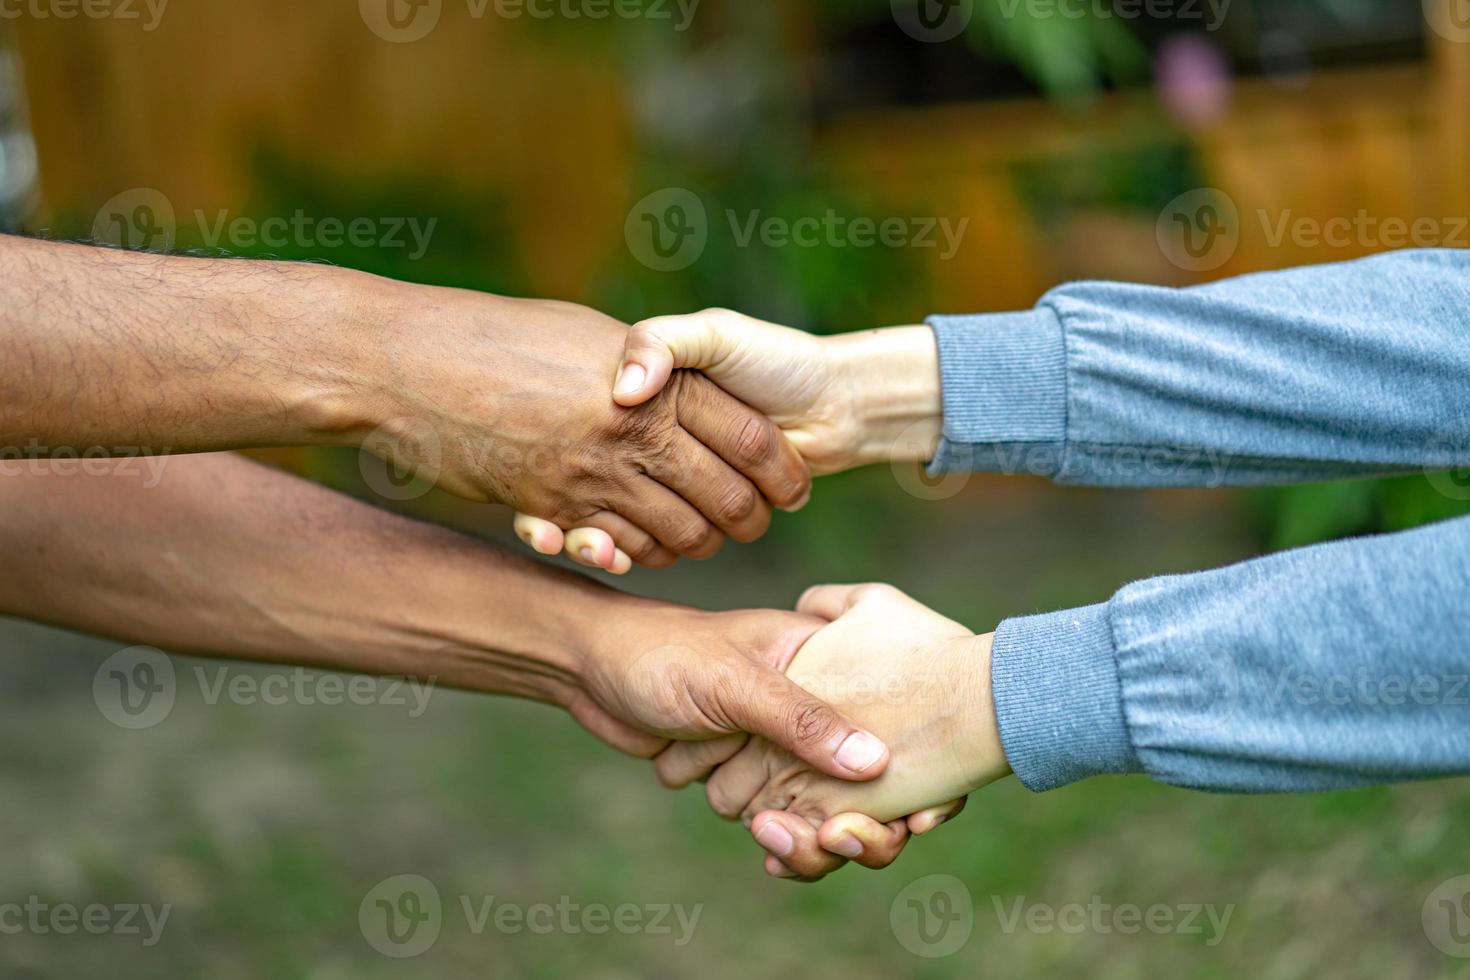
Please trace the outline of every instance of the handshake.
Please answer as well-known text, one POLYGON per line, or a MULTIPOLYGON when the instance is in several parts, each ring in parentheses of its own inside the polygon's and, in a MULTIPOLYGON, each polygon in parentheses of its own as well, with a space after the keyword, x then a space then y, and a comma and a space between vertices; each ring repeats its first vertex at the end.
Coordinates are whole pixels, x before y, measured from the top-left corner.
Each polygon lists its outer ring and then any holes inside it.
MULTIPOLYGON (((933 332, 921 325, 824 338, 720 310, 644 321, 631 328, 576 305, 457 294, 436 312, 440 323, 464 325, 451 354, 439 337, 403 365, 399 392, 415 396, 389 413, 415 422, 381 428, 367 447, 466 496, 503 501, 517 508, 516 532, 532 548, 622 575, 635 563, 657 567, 714 554, 728 537, 748 543, 766 532, 773 508, 798 510, 810 496, 811 478, 874 462, 929 459, 942 430, 940 380, 933 332), (416 455, 415 431, 430 431, 441 460, 416 455)), ((768 874, 814 881, 850 859, 877 868, 893 861, 911 833, 925 833, 962 808, 965 794, 1010 772, 999 742, 989 686, 990 641, 884 585, 813 587, 790 614, 738 613, 718 637, 685 627, 654 641, 637 628, 592 671, 595 711, 572 709, 586 726, 628 752, 652 754, 660 782, 674 789, 704 779, 710 806, 723 817, 742 819, 765 849, 768 874), (627 726, 675 741, 650 743, 644 734, 612 735, 627 726)))
POLYGON ((566 550, 574 560, 621 575, 635 563, 653 567, 714 555, 727 537, 749 543, 768 528, 773 507, 797 511, 810 495, 811 478, 874 462, 929 459, 939 439, 942 409, 935 339, 928 327, 916 326, 823 338, 720 311, 650 320, 631 328, 582 306, 435 289, 431 303, 389 312, 393 335, 381 341, 393 354, 386 389, 368 405, 358 396, 341 398, 342 420, 321 422, 323 428, 356 434, 366 448, 460 496, 509 504, 520 511, 516 530, 529 545, 546 555, 566 550), (383 420, 365 433, 362 418, 383 420))
POLYGON ((1101 604, 1005 621, 980 637, 884 585, 811 588, 794 610, 709 613, 627 596, 592 581, 381 510, 217 450, 270 446, 356 445, 467 498, 512 505, 519 535, 535 549, 619 574, 759 538, 776 508, 800 509, 817 476, 875 462, 932 460, 934 468, 1004 469, 1015 451, 1059 483, 1176 487, 1298 482, 1420 468, 1453 491, 1440 470, 1464 466, 1465 364, 1465 259, 1451 249, 1251 277, 1186 291, 1103 283, 1062 286, 1032 310, 821 338, 720 310, 625 325, 582 307, 399 283, 327 267, 130 254, 0 236, 0 362, 19 365, 0 394, 0 445, 27 448, 0 456, 0 550, 27 558, 0 570, 0 612, 200 655, 294 663, 329 670, 435 678, 449 686, 552 702, 613 747, 649 759, 669 787, 705 779, 710 805, 754 831, 771 874, 814 880, 849 859, 878 868, 958 809, 967 793, 1011 772, 1036 791, 1103 773, 1145 772, 1175 786, 1240 791, 1329 789, 1468 771, 1463 700, 1422 701, 1281 699, 1277 678, 1373 676, 1387 664, 1417 679, 1463 677, 1470 521, 1301 550, 1211 571, 1134 583, 1101 604), (154 457, 155 482, 136 480, 138 456, 154 457), (1424 386, 1423 397, 1401 395, 1405 377, 1424 386))
POLYGON ((214 451, 268 446, 355 445, 459 496, 515 507, 519 534, 536 549, 616 573, 713 555, 727 537, 750 542, 766 532, 773 508, 800 509, 816 475, 889 459, 927 460, 940 439, 941 397, 935 336, 922 325, 824 339, 718 310, 627 326, 582 306, 407 284, 328 267, 146 255, 0 236, 0 360, 31 366, 0 399, 0 444, 32 447, 0 483, 0 532, 13 552, 50 555, 47 575, 0 577, 0 612, 209 656, 289 661, 325 669, 427 676, 470 690, 521 695, 557 704, 614 747, 652 759, 667 786, 707 780, 709 801, 722 816, 743 818, 770 853, 770 873, 816 879, 848 857, 876 867, 893 860, 910 832, 925 832, 958 809, 965 793, 1007 772, 989 693, 989 642, 884 586, 813 588, 793 612, 704 613, 633 598, 214 451), (169 458, 158 485, 130 483, 130 456, 169 458))

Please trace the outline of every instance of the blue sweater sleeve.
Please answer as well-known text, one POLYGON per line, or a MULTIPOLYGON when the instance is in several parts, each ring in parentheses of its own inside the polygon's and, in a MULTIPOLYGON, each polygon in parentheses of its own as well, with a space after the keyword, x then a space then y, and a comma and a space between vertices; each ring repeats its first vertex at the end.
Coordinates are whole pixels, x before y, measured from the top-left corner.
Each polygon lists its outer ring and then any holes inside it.
POLYGON ((944 438, 931 468, 935 473, 975 470, 1041 474, 1061 483, 1127 486, 1215 486, 1305 481, 1470 465, 1470 250, 1421 250, 1395 253, 1349 263, 1254 275, 1185 290, 1110 283, 1075 283, 1049 292, 1032 312, 929 319, 938 340, 944 399, 944 438))
POLYGON ((1200 789, 1250 792, 1323 790, 1470 772, 1470 517, 1399 534, 1340 542, 1284 553, 1205 573, 1160 578, 1126 586, 1104 605, 1007 621, 998 628, 993 648, 992 681, 1002 742, 1012 768, 1029 788, 1043 791, 1098 773, 1145 772, 1163 782, 1200 789))
MULTIPOLYGON (((1470 252, 1415 250, 1346 264, 1251 276, 1185 291, 1093 282, 1056 289, 1027 314, 931 319, 939 344, 945 411, 944 438, 932 468, 1038 473, 1069 483, 1172 486, 1267 483, 1470 466, 1470 252)), ((1229 791, 1301 791, 1470 772, 1470 522, 1468 518, 1410 532, 1294 551, 1215 571, 1137 583, 1098 606, 1004 622, 996 633, 992 677, 1002 740, 1013 769, 1031 789, 1049 789, 1100 772, 1142 772, 1180 786, 1229 791)))

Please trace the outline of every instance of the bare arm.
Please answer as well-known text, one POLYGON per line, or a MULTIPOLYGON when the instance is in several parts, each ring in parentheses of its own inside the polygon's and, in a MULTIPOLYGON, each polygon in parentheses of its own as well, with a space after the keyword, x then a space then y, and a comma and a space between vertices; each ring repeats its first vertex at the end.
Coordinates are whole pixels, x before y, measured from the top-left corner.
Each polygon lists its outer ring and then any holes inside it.
POLYGON ((424 479, 469 499, 501 501, 567 528, 582 523, 602 527, 633 560, 666 565, 677 555, 704 556, 716 551, 726 536, 752 541, 768 527, 771 504, 793 505, 809 487, 808 469, 772 422, 697 375, 682 372, 662 395, 632 410, 616 406, 609 391, 628 327, 585 307, 402 283, 337 268, 294 263, 161 256, 0 236, 0 456, 155 455, 283 445, 359 445, 416 471, 424 479))
POLYGON ((373 280, 322 267, 287 263, 205 260, 138 253, 2 236, 0 252, 0 442, 42 457, 91 448, 181 453, 234 447, 317 444, 345 439, 350 423, 346 410, 357 394, 371 389, 367 367, 351 348, 369 329, 358 296, 373 280))
POLYGON ((0 571, 0 612, 204 656, 290 663, 330 670, 430 678, 445 686, 526 697, 562 706, 593 733, 626 752, 648 756, 672 738, 706 739, 741 731, 767 733, 833 775, 871 779, 887 761, 881 745, 779 673, 817 624, 805 617, 781 612, 708 613, 631 597, 437 527, 401 518, 234 455, 216 454, 169 459, 160 480, 133 461, 94 462, 110 472, 64 476, 44 469, 0 477, 0 546, 11 558, 0 571))

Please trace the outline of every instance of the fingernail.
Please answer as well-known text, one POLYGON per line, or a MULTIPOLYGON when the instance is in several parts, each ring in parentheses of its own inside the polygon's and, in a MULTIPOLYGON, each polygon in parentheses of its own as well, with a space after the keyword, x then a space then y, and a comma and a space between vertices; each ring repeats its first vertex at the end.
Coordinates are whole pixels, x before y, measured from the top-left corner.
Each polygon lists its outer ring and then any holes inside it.
POLYGON ((948 816, 942 815, 932 821, 930 828, 930 831, 947 821, 948 816))
POLYGON ((811 491, 809 488, 797 502, 784 509, 787 513, 795 513, 803 509, 809 502, 811 498, 811 491))
POLYGON ((871 735, 863 732, 854 732, 842 743, 835 757, 838 764, 853 773, 863 773, 884 755, 884 745, 871 735))
POLYGON ((578 553, 581 559, 588 562, 592 562, 595 561, 595 553, 592 547, 588 546, 585 546, 580 549, 578 553))
POLYGON ((860 841, 851 834, 843 834, 826 849, 847 858, 858 858, 863 852, 863 847, 860 841))
POLYGON ((756 833, 756 840, 769 852, 779 857, 788 855, 794 847, 794 842, 790 833, 779 823, 773 821, 767 824, 756 833))
POLYGON ((622 395, 633 394, 641 389, 647 377, 646 371, 640 364, 630 363, 623 366, 615 382, 615 394, 622 395))

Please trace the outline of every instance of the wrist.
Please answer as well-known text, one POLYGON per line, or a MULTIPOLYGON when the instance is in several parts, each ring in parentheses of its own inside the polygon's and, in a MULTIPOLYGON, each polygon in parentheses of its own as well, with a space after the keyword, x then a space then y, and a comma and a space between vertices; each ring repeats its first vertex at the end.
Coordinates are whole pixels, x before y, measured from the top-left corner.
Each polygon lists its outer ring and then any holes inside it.
POLYGON ((294 279, 272 300, 287 306, 287 321, 314 341, 309 343, 293 343, 282 348, 292 353, 278 396, 288 423, 300 445, 362 446, 370 434, 404 413, 392 377, 392 366, 399 355, 408 313, 416 307, 411 295, 424 288, 350 270, 314 267, 310 273, 294 279))
POLYGON ((851 393, 850 405, 854 466, 885 462, 928 461, 936 452, 943 428, 943 408, 937 346, 933 332, 928 326, 906 326, 839 335, 828 339, 836 373, 851 393))
POLYGON ((963 680, 955 686, 965 691, 966 697, 955 742, 960 746, 963 769, 963 782, 966 792, 974 791, 1011 773, 1000 736, 992 688, 991 671, 994 634, 984 634, 965 638, 956 642, 954 651, 963 680))
POLYGON ((580 576, 527 559, 512 556, 447 531, 452 543, 434 562, 435 572, 409 577, 433 583, 412 605, 423 614, 434 644, 433 669, 446 685, 487 693, 511 694, 566 707, 584 690, 586 677, 610 656, 615 644, 609 639, 628 604, 662 605, 623 595, 580 576))

